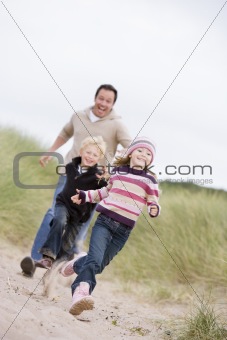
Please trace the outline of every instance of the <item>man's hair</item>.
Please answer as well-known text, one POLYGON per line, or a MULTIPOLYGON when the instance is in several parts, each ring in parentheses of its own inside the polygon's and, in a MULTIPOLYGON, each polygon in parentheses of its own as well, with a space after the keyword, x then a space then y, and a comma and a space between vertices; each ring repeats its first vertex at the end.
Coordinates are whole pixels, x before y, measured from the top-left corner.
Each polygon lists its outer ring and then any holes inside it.
POLYGON ((96 146, 100 153, 100 159, 103 158, 106 151, 106 144, 101 136, 94 136, 96 137, 89 136, 84 139, 81 144, 80 149, 81 150, 88 146, 88 145, 92 145, 96 146))
POLYGON ((108 84, 104 84, 100 86, 99 87, 96 92, 95 94, 95 98, 97 97, 101 89, 102 91, 102 89, 114 92, 114 103, 116 102, 118 94, 117 91, 112 85, 108 84))

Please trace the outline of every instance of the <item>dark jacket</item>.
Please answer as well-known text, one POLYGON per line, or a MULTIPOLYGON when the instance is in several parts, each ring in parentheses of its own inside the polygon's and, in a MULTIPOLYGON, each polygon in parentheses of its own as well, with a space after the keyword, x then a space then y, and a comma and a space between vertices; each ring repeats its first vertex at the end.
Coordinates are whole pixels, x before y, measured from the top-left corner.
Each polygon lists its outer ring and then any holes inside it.
POLYGON ((101 188, 107 185, 106 181, 102 179, 101 180, 97 178, 96 174, 102 174, 98 169, 97 164, 95 166, 91 167, 85 172, 81 174, 79 171, 79 166, 81 162, 81 157, 72 158, 72 162, 66 165, 66 173, 67 177, 65 185, 61 193, 59 193, 56 199, 56 203, 64 204, 67 208, 71 219, 75 220, 82 222, 86 222, 89 218, 91 213, 95 208, 96 204, 91 203, 87 203, 84 205, 78 205, 72 202, 71 196, 77 194, 76 189, 83 190, 93 190, 101 188))

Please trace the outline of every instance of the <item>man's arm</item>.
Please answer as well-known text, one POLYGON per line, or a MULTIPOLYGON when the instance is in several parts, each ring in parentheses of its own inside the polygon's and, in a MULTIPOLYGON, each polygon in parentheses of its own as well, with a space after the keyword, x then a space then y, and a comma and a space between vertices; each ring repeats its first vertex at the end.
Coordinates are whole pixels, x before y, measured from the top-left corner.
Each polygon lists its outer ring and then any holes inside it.
MULTIPOLYGON (((48 152, 53 152, 57 150, 59 148, 66 143, 65 139, 63 137, 59 136, 58 136, 52 145, 48 150, 48 152)), ((45 167, 49 161, 50 160, 52 159, 52 156, 45 155, 40 158, 39 162, 42 167, 45 167)))
MULTIPOLYGON (((56 139, 52 145, 47 151, 49 152, 53 152, 60 148, 63 145, 72 137, 73 133, 73 122, 74 116, 73 114, 70 120, 63 128, 56 139)), ((42 156, 39 161, 40 165, 43 167, 45 167, 49 161, 50 160, 52 159, 52 156, 49 156, 45 155, 47 156, 42 156)))

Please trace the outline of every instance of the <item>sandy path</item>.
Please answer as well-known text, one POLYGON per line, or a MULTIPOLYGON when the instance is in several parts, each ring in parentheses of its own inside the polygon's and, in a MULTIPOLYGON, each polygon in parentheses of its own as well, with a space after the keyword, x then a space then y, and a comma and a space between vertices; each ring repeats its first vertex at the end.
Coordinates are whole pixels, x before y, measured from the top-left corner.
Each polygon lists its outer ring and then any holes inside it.
POLYGON ((150 305, 145 303, 141 303, 132 296, 128 295, 122 293, 117 285, 110 282, 99 279, 98 284, 94 292, 93 296, 95 300, 95 310, 84 312, 77 318, 68 313, 68 311, 71 301, 71 295, 70 286, 72 278, 63 278, 58 274, 47 277, 43 283, 43 276, 46 271, 38 268, 33 279, 26 278, 21 273, 20 262, 24 255, 18 248, 10 249, 8 245, 1 243, 0 288, 0 339, 9 340, 22 340, 62 339, 60 340, 77 339, 87 340, 94 339, 141 339, 141 335, 146 339, 161 339, 174 338, 165 335, 168 327, 173 320, 180 318, 185 314, 186 309, 184 306, 172 305, 150 305), (48 296, 44 295, 44 291, 45 283, 47 288, 48 296))

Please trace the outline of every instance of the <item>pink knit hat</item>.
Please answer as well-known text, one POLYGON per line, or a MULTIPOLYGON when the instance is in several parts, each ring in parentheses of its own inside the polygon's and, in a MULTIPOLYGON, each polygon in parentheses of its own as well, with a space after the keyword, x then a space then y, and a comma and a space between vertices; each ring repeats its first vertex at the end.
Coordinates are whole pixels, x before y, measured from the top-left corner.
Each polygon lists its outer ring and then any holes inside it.
POLYGON ((131 143, 126 152, 126 156, 130 155, 135 149, 140 148, 147 148, 152 154, 152 163, 155 157, 156 149, 154 142, 149 139, 149 138, 142 136, 140 137, 135 138, 133 142, 131 143))

